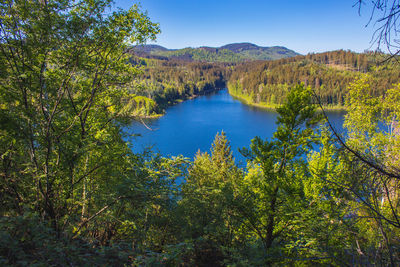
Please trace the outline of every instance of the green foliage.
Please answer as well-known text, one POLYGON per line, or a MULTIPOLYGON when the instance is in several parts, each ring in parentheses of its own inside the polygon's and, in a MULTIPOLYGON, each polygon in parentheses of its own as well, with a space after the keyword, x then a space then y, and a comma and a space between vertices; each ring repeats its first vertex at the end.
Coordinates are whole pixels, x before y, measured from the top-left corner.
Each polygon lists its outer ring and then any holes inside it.
MULTIPOLYGON (((400 259, 397 247, 399 241, 397 237, 400 226, 397 222, 399 207, 398 191, 396 187, 399 161, 397 156, 399 152, 397 127, 398 115, 398 88, 388 90, 384 97, 371 94, 371 76, 366 75, 354 81, 350 86, 347 99, 348 109, 344 124, 347 129, 347 138, 338 143, 344 149, 337 149, 334 145, 334 139, 329 138, 327 132, 322 142, 324 145, 320 152, 314 154, 310 163, 315 181, 317 186, 311 187, 307 190, 312 197, 320 203, 320 211, 324 213, 324 217, 332 218, 330 225, 341 229, 340 233, 347 233, 352 238, 344 238, 335 244, 331 243, 330 247, 336 246, 337 256, 341 250, 346 250, 356 263, 361 264, 365 262, 380 262, 384 265, 396 266, 400 259)), ((346 259, 345 255, 341 255, 342 259, 346 259)))
MULTIPOLYGON (((113 243, 123 246, 128 242, 127 250, 145 251, 144 246, 154 248, 170 236, 157 236, 160 225, 168 225, 175 179, 182 174, 181 166, 185 163, 181 158, 167 159, 152 156, 134 155, 122 139, 121 126, 126 112, 123 99, 129 96, 123 85, 130 83, 139 72, 138 67, 129 64, 128 45, 154 37, 160 30, 136 5, 126 11, 121 10, 109 13, 112 1, 89 1, 73 2, 56 0, 43 2, 21 1, 6 1, 1 3, 1 26, 0 75, 0 160, 1 227, 4 238, 8 240, 1 252, 2 261, 14 264, 21 260, 32 263, 49 260, 48 264, 94 265, 107 264, 98 252, 89 247, 101 245, 112 254, 125 253, 123 249, 114 250, 113 243), (21 225, 19 220, 28 214, 35 214, 35 220, 25 222, 32 228, 11 228, 11 224, 21 225), (82 238, 82 249, 71 238, 82 238), (25 250, 25 236, 33 240, 25 250), (86 249, 89 254, 87 263, 82 255, 86 249), (70 259, 64 252, 78 259, 70 259), (159 218, 157 225, 151 222, 159 218), (7 246, 16 250, 11 252, 7 246)), ((141 96, 134 96, 135 105, 149 109, 155 102, 141 96)), ((123 259, 120 263, 110 262, 109 265, 121 265, 134 259, 123 259)))
POLYGON ((302 156, 309 150, 316 141, 314 131, 311 127, 321 119, 315 112, 315 107, 311 104, 312 96, 311 89, 300 85, 291 89, 284 105, 276 110, 279 115, 277 121, 279 126, 271 141, 264 141, 258 137, 252 140, 250 149, 243 149, 242 153, 249 158, 249 172, 246 178, 246 188, 244 194, 247 200, 246 206, 248 210, 244 212, 249 225, 253 226, 246 231, 253 231, 254 235, 261 239, 267 256, 265 260, 270 263, 279 261, 280 255, 285 254, 291 257, 303 257, 311 252, 312 246, 307 236, 301 238, 292 235, 305 226, 302 215, 307 209, 307 200, 304 193, 304 181, 310 176, 302 156))
POLYGON ((228 80, 228 88, 231 94, 244 99, 251 104, 260 104, 265 106, 284 103, 288 92, 288 88, 302 82, 306 85, 311 87, 318 96, 323 105, 327 107, 343 107, 345 97, 347 93, 347 88, 354 79, 358 78, 361 73, 370 73, 373 89, 371 92, 374 96, 383 95, 393 84, 398 82, 399 69, 394 60, 387 65, 379 66, 380 54, 357 54, 352 52, 340 50, 336 51, 289 58, 272 61, 246 62, 236 66, 228 80), (248 99, 249 95, 253 95, 252 99, 248 99))
POLYGON ((226 87, 225 86, 225 77, 227 73, 223 65, 204 63, 191 63, 179 60, 139 59, 141 58, 132 57, 131 62, 137 66, 143 66, 143 72, 137 79, 126 86, 131 95, 125 99, 128 104, 128 109, 130 105, 132 110, 129 114, 136 115, 134 114, 149 116, 157 114, 162 114, 167 107, 179 101, 187 99, 226 87), (137 101, 138 97, 143 97, 146 103, 151 104, 142 105, 137 101), (142 60, 146 63, 142 64, 142 60))
POLYGON ((197 49, 193 48, 185 48, 173 51, 158 51, 152 54, 160 56, 165 56, 170 58, 187 59, 196 61, 211 62, 237 62, 242 61, 246 58, 229 50, 225 49, 218 50, 214 51, 210 51, 201 48, 197 49))
POLYGON ((297 53, 284 47, 260 47, 256 45, 248 43, 239 43, 235 44, 230 44, 217 48, 208 47, 192 48, 188 48, 173 50, 169 50, 163 47, 151 45, 137 46, 136 51, 139 55, 149 57, 149 56, 164 57, 171 59, 179 59, 187 61, 214 62, 220 62, 235 63, 252 60, 272 60, 290 57, 298 55, 297 53))
POLYGON ((71 240, 64 237, 58 237, 53 228, 50 227, 44 223, 36 216, 30 213, 26 213, 22 216, 12 217, 4 217, 0 219, 0 236, 2 241, 0 245, 0 264, 3 266, 65 266, 65 264, 79 266, 98 266, 102 265, 115 266, 123 266, 130 263, 133 256, 131 247, 127 244, 119 244, 118 246, 102 247, 95 247, 91 244, 80 239, 71 240))
POLYGON ((186 182, 182 188, 182 198, 179 202, 181 223, 184 223, 182 229, 182 235, 185 240, 193 240, 194 254, 190 257, 198 264, 211 264, 210 259, 217 259, 221 263, 227 256, 224 249, 235 245, 237 241, 233 233, 240 223, 233 204, 237 195, 237 188, 243 176, 242 170, 235 165, 230 147, 224 132, 220 134, 217 134, 212 145, 211 154, 198 152, 193 163, 190 167, 186 182))
POLYGON ((399 108, 399 87, 398 83, 393 89, 387 91, 384 97, 375 97, 367 95, 367 91, 371 91, 370 77, 366 76, 352 83, 352 89, 348 97, 349 112, 344 120, 349 133, 347 141, 347 145, 358 153, 365 160, 360 162, 352 154, 351 161, 358 171, 346 184, 352 186, 351 192, 355 206, 359 206, 359 216, 369 216, 373 219, 364 222, 360 227, 370 239, 371 244, 376 250, 380 250, 374 243, 378 240, 385 243, 385 248, 381 248, 382 260, 392 264, 400 262, 400 255, 395 246, 400 241, 397 237, 400 227, 398 216, 400 209, 400 201, 397 187, 398 177, 400 143, 398 123, 400 117, 399 108), (364 227, 366 222, 370 227, 364 227))
MULTIPOLYGON (((196 239, 203 230, 210 234, 215 233, 215 228, 225 228, 224 220, 229 220, 226 213, 225 209, 229 209, 227 201, 233 197, 233 190, 241 176, 241 170, 236 167, 229 144, 223 131, 221 135, 217 134, 214 141, 210 156, 207 152, 203 153, 198 152, 192 165, 189 169, 189 174, 182 190, 183 198, 180 205, 187 210, 187 215, 190 220, 189 224, 193 224, 192 230, 195 235, 196 239), (209 214, 205 216, 200 214, 195 215, 200 212, 208 212, 209 214), (200 222, 198 217, 202 217, 204 221, 200 222), (195 224, 198 228, 196 231, 195 224)), ((213 234, 213 238, 218 238, 213 234)))
MULTIPOLYGON (((241 151, 249 159, 246 170, 237 166, 225 133, 217 134, 209 153, 198 153, 192 163, 182 157, 164 158, 149 151, 135 155, 123 139, 122 127, 128 116, 151 116, 161 112, 167 105, 223 87, 232 70, 231 64, 216 64, 138 57, 132 56, 129 46, 155 37, 160 30, 136 5, 126 11, 106 12, 113 2, 106 0, 73 2, 61 0, 43 1, 10 1, 1 1, 0 99, 0 265, 35 266, 125 266, 129 265, 184 266, 347 265, 379 264, 396 266, 399 262, 400 197, 398 192, 400 141, 400 87, 396 65, 376 66, 371 55, 339 51, 271 62, 261 62, 237 65, 229 85, 231 93, 244 97, 250 102, 278 104, 278 128, 271 140, 253 139, 250 148, 241 151), (315 129, 321 118, 316 112, 310 85, 319 94, 325 104, 346 102, 348 112, 345 119, 346 138, 334 139, 326 128, 315 129), (342 87, 349 84, 347 99, 342 87), (294 85, 301 81, 308 85, 294 85)), ((237 61, 243 57, 262 56, 261 51, 246 49, 252 44, 235 44, 216 51, 206 48, 173 52, 178 56, 210 61, 237 61)))

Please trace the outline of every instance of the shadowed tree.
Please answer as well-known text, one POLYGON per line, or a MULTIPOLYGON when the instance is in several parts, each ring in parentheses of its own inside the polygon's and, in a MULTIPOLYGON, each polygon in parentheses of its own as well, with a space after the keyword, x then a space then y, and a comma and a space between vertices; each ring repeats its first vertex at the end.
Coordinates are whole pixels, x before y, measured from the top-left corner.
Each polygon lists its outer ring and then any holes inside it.
POLYGON ((2 164, 0 168, 2 203, 1 213, 6 214, 23 213, 26 208, 36 211, 59 232, 68 227, 74 227, 81 221, 80 227, 101 214, 123 198, 109 188, 126 179, 125 172, 129 168, 130 152, 121 137, 118 119, 122 109, 121 98, 125 93, 121 86, 132 80, 139 69, 129 64, 127 50, 129 44, 144 42, 148 38, 154 39, 159 29, 136 5, 125 11, 121 10, 109 12, 113 2, 108 0, 78 1, 53 0, 49 1, 19 1, 8 0, 0 2, 0 63, 0 151, 2 164))

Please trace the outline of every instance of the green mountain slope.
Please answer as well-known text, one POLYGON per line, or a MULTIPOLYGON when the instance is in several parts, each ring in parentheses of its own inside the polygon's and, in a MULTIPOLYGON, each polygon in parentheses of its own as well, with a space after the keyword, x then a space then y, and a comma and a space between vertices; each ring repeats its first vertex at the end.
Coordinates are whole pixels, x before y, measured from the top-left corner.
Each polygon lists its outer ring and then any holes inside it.
POLYGON ((222 46, 217 48, 211 47, 207 47, 176 49, 169 49, 156 45, 143 45, 139 46, 134 49, 137 55, 148 57, 162 57, 179 59, 187 61, 218 62, 228 62, 233 63, 256 60, 273 60, 291 57, 299 55, 299 54, 292 50, 281 46, 267 47, 263 47, 250 43, 236 43, 222 46))
POLYGON ((340 107, 344 105, 345 98, 349 84, 365 72, 371 76, 371 85, 375 88, 372 93, 375 96, 384 95, 385 91, 390 88, 399 81, 400 70, 398 64, 389 63, 385 65, 379 65, 384 55, 371 53, 365 54, 360 54, 349 51, 340 50, 336 51, 294 57, 272 61, 267 61, 245 62, 235 66, 228 80, 228 88, 231 94, 245 100, 249 103, 263 106, 272 106, 279 105, 283 103, 290 88, 300 83, 310 86, 319 97, 323 105, 330 106, 340 107))

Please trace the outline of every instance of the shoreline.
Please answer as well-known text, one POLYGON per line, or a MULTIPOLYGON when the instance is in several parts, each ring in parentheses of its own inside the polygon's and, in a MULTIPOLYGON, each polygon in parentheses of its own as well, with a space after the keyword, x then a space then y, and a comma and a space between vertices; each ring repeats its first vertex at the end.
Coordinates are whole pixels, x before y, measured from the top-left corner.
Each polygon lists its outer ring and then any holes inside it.
MULTIPOLYGON (((217 88, 206 91, 200 94, 189 96, 183 99, 180 98, 175 100, 171 103, 166 106, 163 113, 151 115, 136 115, 130 116, 133 120, 136 116, 141 119, 158 119, 166 114, 166 109, 175 105, 183 102, 187 100, 191 100, 201 96, 207 95, 218 91, 226 89, 230 96, 244 104, 248 106, 255 107, 260 109, 274 111, 282 105, 278 104, 269 104, 264 102, 256 103, 250 101, 247 96, 237 95, 232 93, 227 86, 223 88, 217 88)), ((346 110, 345 106, 335 105, 324 105, 322 106, 325 111, 336 112, 345 112, 346 110)), ((322 112, 318 106, 317 111, 322 112)))
POLYGON ((227 89, 227 87, 222 87, 224 88, 217 88, 204 91, 200 94, 197 94, 189 96, 183 99, 181 98, 176 99, 172 102, 169 104, 165 106, 164 111, 163 113, 151 115, 138 115, 128 116, 132 119, 134 119, 134 117, 137 117, 141 119, 156 119, 161 117, 165 115, 166 113, 166 109, 173 106, 183 102, 187 100, 191 100, 201 96, 207 95, 218 91, 220 90, 227 89))
MULTIPOLYGON (((274 110, 282 105, 279 104, 269 104, 265 102, 255 103, 250 101, 247 96, 241 96, 234 94, 227 88, 228 91, 231 96, 235 99, 246 105, 266 110, 274 110)), ((323 105, 322 108, 326 111, 339 112, 343 112, 347 110, 345 106, 336 105, 332 105, 326 106, 328 105, 323 105)), ((320 107, 318 107, 317 111, 320 111, 320 107)))

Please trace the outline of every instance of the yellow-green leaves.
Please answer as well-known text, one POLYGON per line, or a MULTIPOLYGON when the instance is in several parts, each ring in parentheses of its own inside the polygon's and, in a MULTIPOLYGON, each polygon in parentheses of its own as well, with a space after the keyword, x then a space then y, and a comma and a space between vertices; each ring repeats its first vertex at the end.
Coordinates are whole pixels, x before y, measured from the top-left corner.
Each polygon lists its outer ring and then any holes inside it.
MULTIPOLYGON (((153 38, 159 31, 158 25, 150 21, 149 17, 137 5, 126 11, 118 10, 110 14, 108 10, 113 2, 109 0, 88 0, 78 1, 60 0, 38 1, 25 0, 19 1, 8 0, 0 2, 1 39, 0 62, 0 155, 4 155, 0 170, 0 176, 7 178, 1 182, 1 195, 6 194, 13 200, 7 208, 10 214, 24 206, 39 213, 57 231, 77 228, 84 234, 81 222, 100 211, 94 218, 99 218, 100 214, 109 219, 116 210, 109 205, 116 199, 123 199, 118 190, 128 175, 135 181, 131 166, 135 164, 130 150, 122 139, 118 121, 126 109, 121 99, 129 97, 123 87, 134 79, 140 70, 129 62, 128 47, 133 43, 140 43, 153 38)), ((148 110, 153 109, 154 101, 141 97, 136 99, 135 104, 148 110)))
POLYGON ((349 86, 349 93, 347 97, 348 112, 345 118, 344 126, 348 129, 348 144, 360 151, 374 157, 378 160, 392 162, 389 159, 400 152, 399 147, 399 137, 400 101, 399 85, 394 85, 394 88, 387 91, 385 95, 379 97, 373 96, 373 89, 370 83, 371 76, 367 75, 363 75, 349 86))

